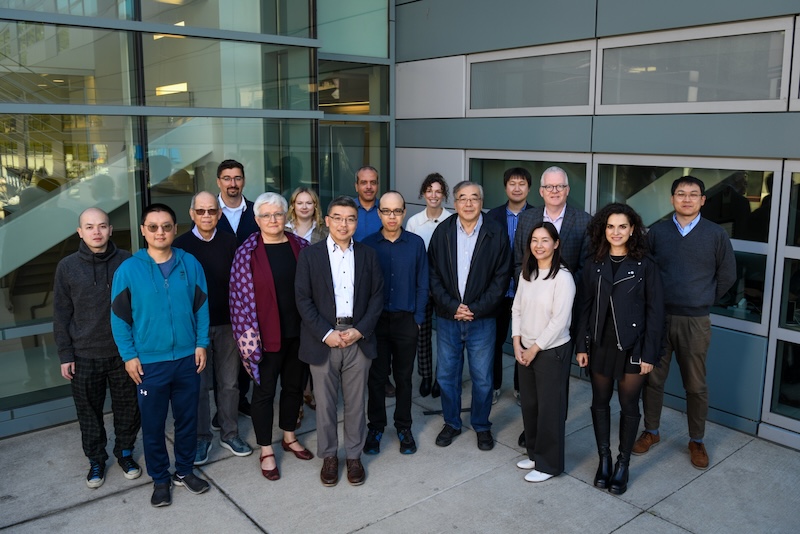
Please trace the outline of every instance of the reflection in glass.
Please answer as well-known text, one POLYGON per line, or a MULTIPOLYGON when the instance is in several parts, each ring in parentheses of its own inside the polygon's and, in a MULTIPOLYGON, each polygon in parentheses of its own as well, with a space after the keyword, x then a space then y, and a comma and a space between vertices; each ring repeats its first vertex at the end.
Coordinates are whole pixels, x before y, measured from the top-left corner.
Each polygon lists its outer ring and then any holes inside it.
POLYGON ((783 31, 711 38, 605 49, 603 53, 602 88, 601 104, 632 104, 772 100, 780 98, 784 37, 783 31))
POLYGON ((470 73, 470 107, 474 109, 515 108, 589 105, 591 55, 589 51, 567 53, 510 59, 477 63, 472 63, 470 73))
POLYGON ((131 70, 129 33, 19 22, 0 22, 0 102, 35 104, 127 105, 132 103, 131 86, 131 70))
POLYGON ((776 353, 773 386, 771 405, 770 411, 793 419, 800 420, 800 345, 778 339, 776 353))
POLYGON ((389 115, 388 65, 368 65, 337 61, 319 60, 319 109, 327 113, 338 114, 352 114, 389 115))
MULTIPOLYGON (((544 202, 539 192, 540 179, 543 172, 550 166, 559 166, 567 172, 570 187, 567 203, 571 206, 582 211, 585 209, 585 199, 587 168, 585 163, 573 163, 549 161, 502 160, 485 159, 470 159, 469 168, 469 180, 481 184, 484 189, 484 208, 489 209, 503 204, 508 201, 503 184, 503 175, 506 170, 513 167, 523 167, 531 173, 532 179, 531 191, 528 196, 528 203, 538 207, 544 206, 544 202)), ((446 177, 451 187, 461 180, 457 177, 446 177)))
POLYGON ((790 195, 790 201, 788 215, 788 223, 787 240, 786 245, 791 246, 800 246, 800 173, 792 173, 792 185, 790 195))
POLYGON ((767 259, 765 255, 747 253, 735 251, 737 278, 733 285, 728 291, 711 309, 711 313, 735 318, 757 323, 761 322, 763 311, 766 265, 767 259))
POLYGON ((10 9, 25 10, 38 12, 91 17, 96 17, 125 20, 130 18, 133 0, 71 0, 67 1, 45 0, 5 0, 2 7, 10 9))
POLYGON ((647 226, 672 215, 671 187, 674 180, 688 174, 698 178, 704 182, 706 190, 706 199, 701 211, 702 216, 722 226, 731 238, 764 242, 768 240, 769 223, 772 206, 771 199, 773 173, 769 171, 713 169, 602 164, 598 166, 598 207, 613 202, 624 202, 630 204, 642 217, 647 226))

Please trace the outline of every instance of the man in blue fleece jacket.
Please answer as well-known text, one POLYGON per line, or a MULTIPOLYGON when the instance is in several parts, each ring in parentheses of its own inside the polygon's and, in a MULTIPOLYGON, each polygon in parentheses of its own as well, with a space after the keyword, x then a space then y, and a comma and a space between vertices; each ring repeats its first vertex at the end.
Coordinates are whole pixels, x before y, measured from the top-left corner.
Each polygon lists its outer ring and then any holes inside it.
POLYGON ((148 246, 121 264, 113 279, 111 321, 113 335, 128 374, 137 385, 142 424, 143 445, 148 473, 155 483, 151 503, 155 507, 171 505, 171 484, 185 487, 192 493, 203 493, 209 489, 209 483, 193 474, 197 431, 197 408, 201 373, 206 363, 206 349, 209 343, 209 316, 206 279, 202 267, 192 255, 171 247, 176 235, 176 218, 173 210, 164 204, 152 204, 143 210, 141 230, 148 246), (174 419, 174 440, 175 474, 170 476, 170 463, 165 440, 165 423, 170 402, 174 419))

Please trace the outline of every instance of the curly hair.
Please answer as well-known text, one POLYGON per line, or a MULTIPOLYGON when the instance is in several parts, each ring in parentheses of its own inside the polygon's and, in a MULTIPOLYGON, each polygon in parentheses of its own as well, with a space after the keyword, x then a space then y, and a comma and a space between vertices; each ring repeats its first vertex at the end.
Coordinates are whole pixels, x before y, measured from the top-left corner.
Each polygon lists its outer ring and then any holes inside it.
POLYGON ((421 185, 418 198, 422 199, 424 195, 428 188, 430 188, 433 183, 438 183, 442 188, 443 197, 445 201, 449 200, 449 190, 448 185, 442 175, 437 172, 435 172, 428 175, 423 181, 421 185))
POLYGON ((645 256, 649 250, 644 225, 639 214, 628 205, 620 203, 611 203, 599 210, 594 216, 587 227, 587 232, 590 242, 590 248, 592 256, 596 261, 603 261, 610 251, 610 246, 605 233, 608 219, 611 215, 620 214, 625 216, 632 228, 632 234, 626 244, 628 256, 638 260, 645 256))

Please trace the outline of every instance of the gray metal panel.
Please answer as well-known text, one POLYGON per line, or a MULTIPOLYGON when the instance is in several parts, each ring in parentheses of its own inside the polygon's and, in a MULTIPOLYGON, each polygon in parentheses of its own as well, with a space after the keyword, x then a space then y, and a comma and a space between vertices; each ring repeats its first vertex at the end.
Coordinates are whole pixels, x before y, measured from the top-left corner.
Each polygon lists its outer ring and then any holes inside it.
POLYGON ((400 120, 396 120, 396 147, 448 148, 465 149, 584 152, 591 151, 591 130, 592 118, 587 116, 573 116, 569 117, 533 117, 400 120))
POLYGON ((701 1, 693 0, 598 0, 597 19, 597 36, 599 37, 711 24, 780 16, 800 13, 800 3, 796 0, 705 0, 701 1))
POLYGON ((593 38, 595 33, 595 0, 498 0, 489 2, 485 0, 422 0, 417 2, 396 5, 396 61, 400 62, 487 51, 593 38))
POLYGON ((800 144, 796 143, 800 135, 800 113, 781 113, 662 115, 637 115, 595 116, 592 138, 592 150, 597 153, 617 153, 658 155, 663 154, 733 157, 798 158, 800 154, 800 144))

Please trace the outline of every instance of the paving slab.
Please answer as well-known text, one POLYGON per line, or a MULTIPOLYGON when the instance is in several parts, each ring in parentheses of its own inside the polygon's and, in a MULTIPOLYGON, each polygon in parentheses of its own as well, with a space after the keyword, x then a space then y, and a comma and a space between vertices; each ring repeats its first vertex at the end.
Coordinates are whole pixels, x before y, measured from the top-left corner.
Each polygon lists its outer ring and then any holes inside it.
POLYGON ((614 534, 640 534, 645 531, 648 534, 686 534, 690 532, 681 527, 673 524, 648 512, 643 512, 618 529, 614 531, 614 534))

